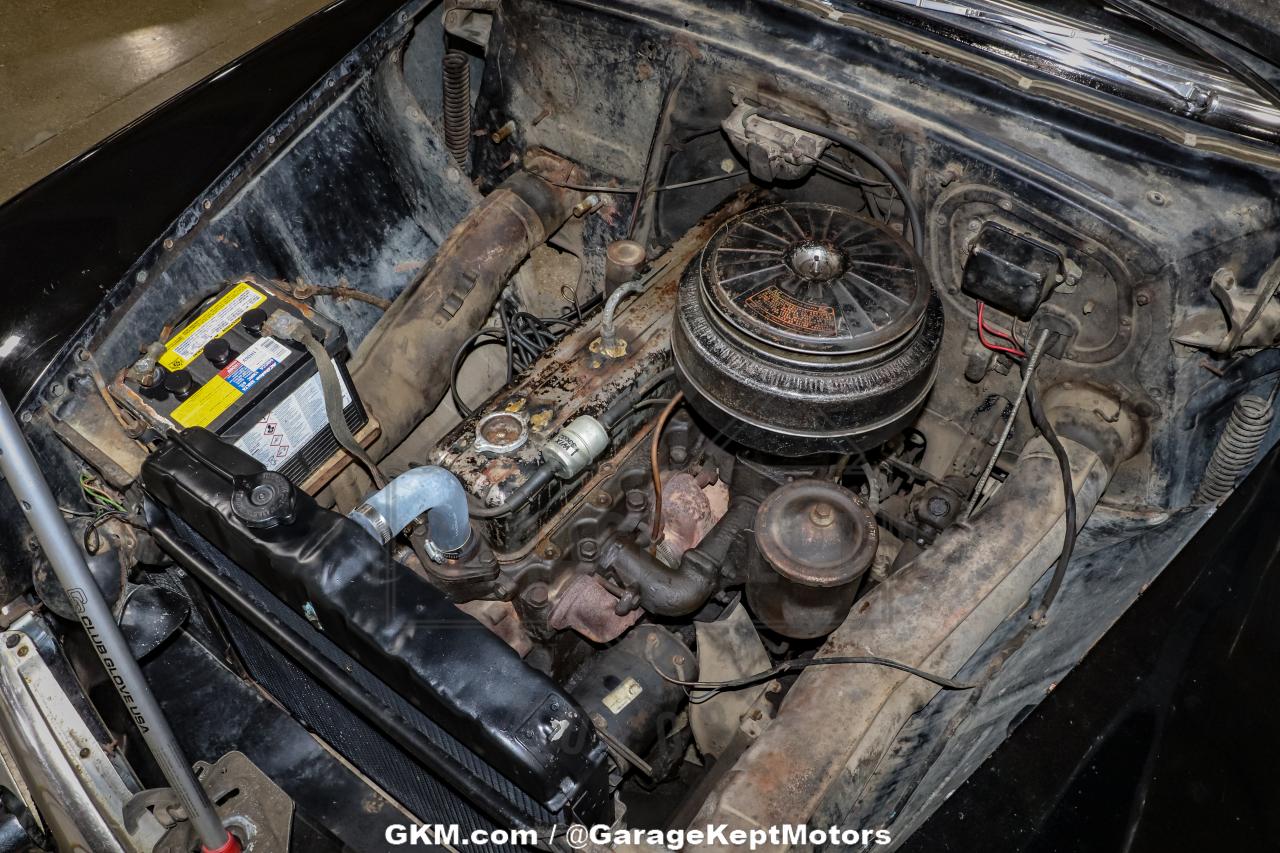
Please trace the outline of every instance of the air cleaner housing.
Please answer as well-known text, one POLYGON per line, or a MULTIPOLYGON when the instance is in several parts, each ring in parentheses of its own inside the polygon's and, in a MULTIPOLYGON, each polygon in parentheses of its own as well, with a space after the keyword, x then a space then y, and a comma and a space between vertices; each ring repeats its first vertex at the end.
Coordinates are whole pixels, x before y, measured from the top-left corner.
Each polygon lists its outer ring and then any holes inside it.
POLYGON ((935 377, 943 329, 943 308, 913 247, 887 226, 835 206, 813 203, 786 203, 750 210, 721 227, 685 271, 678 295, 672 345, 680 384, 695 410, 732 440, 765 452, 787 456, 868 449, 900 431, 921 409, 935 377))

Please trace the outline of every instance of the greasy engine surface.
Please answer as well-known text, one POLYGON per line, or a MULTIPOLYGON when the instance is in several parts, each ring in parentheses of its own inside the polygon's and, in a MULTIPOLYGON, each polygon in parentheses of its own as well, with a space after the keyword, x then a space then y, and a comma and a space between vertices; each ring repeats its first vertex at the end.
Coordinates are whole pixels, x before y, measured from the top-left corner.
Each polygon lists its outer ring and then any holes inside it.
MULTIPOLYGON (((974 767, 1118 617, 1274 438, 1277 157, 1248 133, 1091 89, 1005 81, 993 58, 945 51, 946 31, 908 27, 909 13, 764 2, 454 3, 406 19, 294 114, 291 124, 132 274, 24 414, 59 495, 103 565, 141 587, 157 574, 185 583, 217 660, 309 726, 369 783, 418 817, 453 796, 484 801, 484 815, 538 824, 593 817, 655 828, 705 819, 750 827, 817 817, 909 829, 974 767)), ((34 549, 5 531, 5 554, 34 549)), ((35 590, 55 601, 41 567, 35 590)))

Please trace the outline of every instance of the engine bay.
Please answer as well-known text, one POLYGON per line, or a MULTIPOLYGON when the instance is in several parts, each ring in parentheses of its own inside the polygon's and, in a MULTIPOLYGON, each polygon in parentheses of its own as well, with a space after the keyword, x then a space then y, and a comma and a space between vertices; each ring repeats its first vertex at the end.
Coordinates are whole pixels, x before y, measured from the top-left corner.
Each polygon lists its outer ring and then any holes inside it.
MULTIPOLYGON (((748 828, 825 818, 909 833, 1106 630, 1274 439, 1275 154, 1228 128, 1199 127, 1149 104, 1093 110, 1089 88, 1065 106, 1036 88, 994 84, 978 62, 923 48, 898 14, 764 3, 749 14, 713 5, 460 1, 405 16, 326 86, 141 263, 21 414, 25 430, 120 623, 153 626, 143 658, 184 630, 418 820, 460 792, 482 820, 541 826, 573 820, 644 828, 716 823, 748 828)), ((33 612, 73 615, 33 540, 18 536, 4 548, 35 563, 33 612)))

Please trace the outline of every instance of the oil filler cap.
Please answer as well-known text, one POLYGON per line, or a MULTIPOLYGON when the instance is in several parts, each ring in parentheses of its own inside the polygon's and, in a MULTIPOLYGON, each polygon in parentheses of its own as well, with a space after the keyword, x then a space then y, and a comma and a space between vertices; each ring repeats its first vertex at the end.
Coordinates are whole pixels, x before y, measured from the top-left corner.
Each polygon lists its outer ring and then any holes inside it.
POLYGON ((236 478, 231 501, 233 513, 248 526, 261 529, 270 528, 293 522, 295 515, 295 493, 293 484, 279 472, 264 471, 254 475, 236 478))

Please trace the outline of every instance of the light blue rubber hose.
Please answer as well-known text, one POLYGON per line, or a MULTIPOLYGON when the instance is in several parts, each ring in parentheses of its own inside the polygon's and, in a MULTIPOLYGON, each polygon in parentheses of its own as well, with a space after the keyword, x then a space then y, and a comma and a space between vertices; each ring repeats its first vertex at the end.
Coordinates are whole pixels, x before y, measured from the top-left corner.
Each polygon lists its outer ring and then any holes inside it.
POLYGON ((438 466, 425 466, 412 469, 396 477, 382 489, 370 496, 348 516, 364 527, 375 539, 385 544, 405 529, 414 520, 426 512, 428 525, 427 540, 442 553, 458 551, 466 544, 470 534, 468 502, 463 486, 452 473, 438 466))

